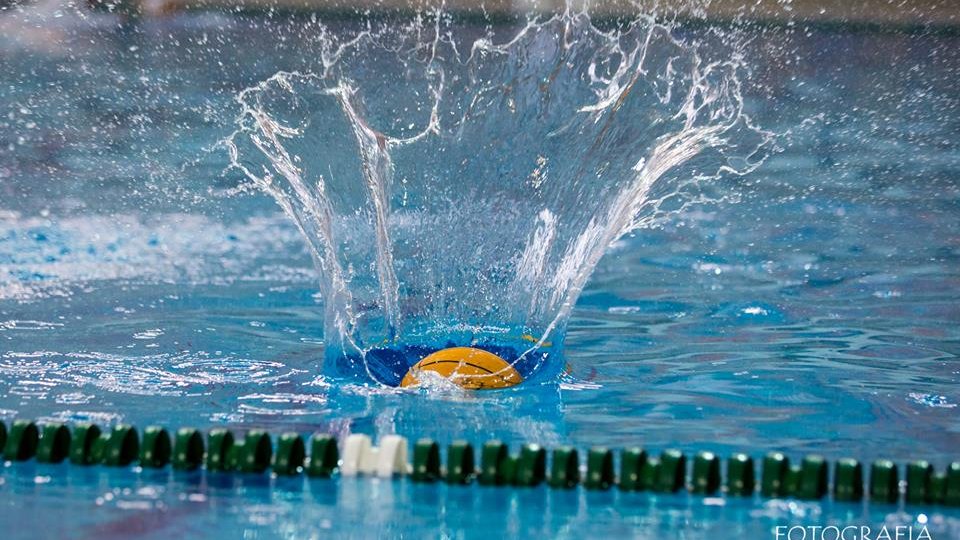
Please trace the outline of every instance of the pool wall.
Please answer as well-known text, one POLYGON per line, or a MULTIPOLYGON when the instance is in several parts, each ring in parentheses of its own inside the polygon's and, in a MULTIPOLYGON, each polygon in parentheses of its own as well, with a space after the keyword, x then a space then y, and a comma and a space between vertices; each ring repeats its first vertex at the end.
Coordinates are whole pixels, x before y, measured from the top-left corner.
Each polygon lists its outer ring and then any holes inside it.
MULTIPOLYGON (((638 3, 650 6, 650 10, 667 15, 675 14, 715 20, 745 19, 772 22, 798 21, 824 23, 853 23, 876 25, 960 27, 960 4, 951 0, 912 0, 906 3, 889 0, 795 0, 787 3, 777 0, 758 0, 754 2, 735 0, 653 2, 648 0, 638 3)), ((156 16, 184 10, 209 9, 269 10, 316 10, 328 12, 351 12, 356 9, 374 11, 414 10, 432 4, 415 0, 350 0, 346 2, 338 0, 126 0, 133 3, 139 2, 145 15, 156 16)), ((446 11, 454 13, 481 13, 496 16, 508 16, 519 12, 541 11, 546 12, 561 9, 565 4, 564 0, 447 0, 444 4, 446 11)), ((591 13, 596 16, 614 16, 636 12, 636 3, 625 0, 602 1, 570 0, 570 4, 576 7, 589 3, 591 13)), ((99 0, 91 0, 92 5, 99 0)))

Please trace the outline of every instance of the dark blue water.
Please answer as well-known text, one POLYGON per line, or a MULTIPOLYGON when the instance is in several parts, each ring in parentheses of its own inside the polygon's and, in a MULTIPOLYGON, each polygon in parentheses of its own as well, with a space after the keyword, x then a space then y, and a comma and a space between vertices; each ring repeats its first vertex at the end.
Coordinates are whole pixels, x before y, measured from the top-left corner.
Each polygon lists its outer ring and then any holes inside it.
MULTIPOLYGON (((712 187, 723 201, 701 206, 618 242, 604 259, 574 312, 565 344, 566 376, 562 383, 480 394, 428 394, 332 383, 319 375, 324 349, 322 306, 312 262, 297 232, 267 196, 233 193, 240 181, 220 151, 204 152, 233 128, 235 93, 284 69, 308 68, 317 56, 309 17, 291 20, 194 15, 151 21, 120 31, 108 17, 24 26, 0 12, 0 349, 0 418, 236 428, 430 436, 445 444, 455 438, 574 444, 751 452, 820 453, 828 457, 928 459, 939 468, 957 458, 960 363, 960 101, 957 88, 960 41, 954 34, 828 27, 752 27, 747 54, 754 72, 745 80, 746 105, 757 124, 782 134, 779 151, 754 173, 712 187)), ((224 536, 253 538, 347 536, 609 535, 660 538, 770 538, 774 526, 787 524, 928 525, 934 538, 960 538, 959 513, 938 508, 703 499, 684 496, 435 487, 367 480, 320 482, 209 478, 29 465, 6 465, 0 473, 0 522, 7 537, 224 536)))

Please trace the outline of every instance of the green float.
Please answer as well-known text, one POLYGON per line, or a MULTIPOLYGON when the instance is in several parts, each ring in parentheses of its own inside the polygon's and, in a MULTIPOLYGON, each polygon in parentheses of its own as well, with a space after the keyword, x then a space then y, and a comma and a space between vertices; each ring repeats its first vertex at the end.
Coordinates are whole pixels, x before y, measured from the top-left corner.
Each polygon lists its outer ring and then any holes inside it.
POLYGON ((846 458, 836 461, 834 469, 834 498, 838 501, 860 501, 863 497, 863 472, 861 464, 857 460, 850 458, 846 458))
POLYGON ((70 455, 70 462, 75 465, 87 466, 95 463, 94 448, 101 435, 101 430, 98 425, 87 423, 82 423, 74 427, 69 451, 70 455))
POLYGON ((906 471, 906 487, 905 502, 909 504, 917 504, 931 502, 930 491, 930 486, 933 473, 933 468, 931 464, 926 461, 918 460, 907 464, 906 471))
POLYGON ((39 439, 39 430, 35 423, 27 420, 15 420, 7 434, 4 449, 4 459, 10 461, 25 461, 31 459, 35 456, 38 447, 39 439))
POLYGON ((169 435, 166 429, 158 426, 150 426, 144 429, 140 451, 140 465, 147 468, 162 468, 170 463, 172 451, 172 446, 169 435))
POLYGON ((619 488, 623 491, 641 491, 649 488, 649 486, 643 484, 641 475, 648 462, 648 456, 646 451, 638 447, 625 449, 621 454, 621 462, 619 484, 619 488))
POLYGON ((177 431, 175 439, 173 457, 173 466, 175 470, 186 471, 196 470, 202 465, 205 451, 203 438, 199 430, 192 428, 182 428, 177 431))
POLYGON ((533 487, 539 485, 545 480, 546 472, 546 450, 538 445, 534 444, 527 444, 522 446, 519 454, 516 460, 516 465, 513 481, 514 485, 525 487, 533 487))
POLYGON ((492 440, 484 444, 481 453, 481 468, 478 480, 481 485, 501 485, 505 484, 507 478, 505 468, 510 467, 507 463, 509 460, 508 450, 505 444, 497 440, 492 440))
POLYGON ((37 461, 43 463, 61 463, 69 456, 71 441, 71 434, 68 428, 64 425, 60 423, 52 423, 44 426, 42 430, 36 455, 37 461))
POLYGON ((873 502, 894 503, 899 499, 899 477, 896 465, 892 461, 886 460, 877 460, 871 466, 870 481, 870 497, 873 502))
POLYGON ((140 443, 137 431, 133 426, 122 424, 113 427, 109 434, 103 434, 94 442, 93 453, 95 461, 100 462, 107 466, 122 467, 128 466, 138 459, 140 443))
POLYGON ((822 456, 816 455, 807 455, 801 463, 799 480, 795 494, 798 498, 808 500, 815 500, 823 498, 828 492, 828 465, 826 461, 822 456))
POLYGON ((574 487, 580 482, 579 467, 579 460, 577 450, 569 446, 565 446, 553 450, 549 485, 554 488, 558 488, 569 489, 574 487))
POLYGON ((602 447, 594 447, 589 450, 587 457, 587 472, 584 485, 587 489, 596 490, 607 490, 615 483, 614 464, 614 459, 613 452, 606 448, 602 447))
POLYGON ((438 444, 430 439, 421 439, 415 444, 413 455, 413 467, 411 478, 414 482, 434 482, 441 478, 440 454, 438 444))
POLYGON ((788 473, 790 469, 789 459, 783 454, 779 452, 773 452, 766 455, 762 464, 761 495, 768 498, 772 498, 783 497, 786 493, 784 487, 784 482, 787 478, 788 473))
POLYGON ((659 461, 659 471, 655 487, 656 491, 668 493, 673 493, 685 488, 686 472, 686 458, 684 454, 678 450, 669 449, 662 452, 659 461))
POLYGON ((227 470, 245 473, 262 473, 270 467, 272 455, 272 446, 269 434, 261 430, 250 430, 245 436, 242 441, 234 443, 227 456, 227 470))
POLYGON ((306 454, 305 444, 302 438, 298 433, 292 432, 281 434, 277 441, 277 451, 273 459, 273 463, 272 468, 273 472, 279 476, 291 476, 299 474, 304 465, 306 454))
POLYGON ((753 458, 743 453, 735 453, 728 458, 727 465, 727 493, 731 495, 748 497, 753 495, 755 491, 755 468, 753 458))
POLYGON ((718 492, 721 483, 719 458, 711 452, 702 451, 696 454, 693 461, 691 491, 696 494, 709 496, 714 495, 718 492))
POLYGON ((235 438, 232 432, 226 429, 218 428, 210 431, 208 435, 207 445, 206 466, 207 470, 213 472, 222 472, 228 470, 228 459, 235 443, 235 438))
POLYGON ((454 484, 469 484, 473 479, 476 473, 474 462, 474 451, 472 445, 466 441, 455 441, 448 447, 446 479, 447 483, 454 484))
POLYGON ((312 477, 327 478, 331 476, 338 466, 339 456, 339 452, 337 446, 337 440, 332 436, 324 434, 315 434, 310 438, 311 452, 306 471, 308 475, 312 477))
POLYGON ((944 504, 952 506, 960 506, 960 462, 954 462, 948 466, 946 473, 944 500, 944 504))

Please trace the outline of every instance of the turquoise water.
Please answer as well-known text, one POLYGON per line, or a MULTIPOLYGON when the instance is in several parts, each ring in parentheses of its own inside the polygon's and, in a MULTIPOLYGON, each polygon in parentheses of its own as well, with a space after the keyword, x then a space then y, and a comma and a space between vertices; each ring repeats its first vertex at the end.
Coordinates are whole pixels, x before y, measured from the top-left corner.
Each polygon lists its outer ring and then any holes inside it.
MULTIPOLYGON (((310 252, 291 223, 265 194, 233 192, 242 180, 213 146, 234 128, 236 94, 282 70, 308 69, 317 55, 309 18, 236 18, 206 14, 172 17, 117 31, 111 18, 71 19, 37 29, 2 13, 0 72, 0 417, 232 428, 430 436, 444 444, 456 438, 620 447, 638 444, 659 449, 805 453, 861 458, 928 459, 939 468, 958 457, 958 353, 960 349, 960 117, 955 86, 960 65, 958 37, 950 33, 878 31, 841 27, 752 27, 746 51, 751 71, 743 89, 746 108, 758 124, 780 134, 777 151, 754 173, 714 184, 715 199, 619 240, 603 258, 572 314, 563 348, 567 372, 559 382, 481 394, 406 392, 323 377, 323 301, 310 252)), ((613 535, 658 538, 770 538, 774 526, 791 524, 928 525, 934 538, 960 538, 960 513, 946 509, 630 494, 460 488, 365 480, 318 481, 196 477, 17 464, 0 472, 0 524, 15 537, 246 536, 257 538, 343 536, 613 535)), ((677 32, 693 37, 708 29, 682 26, 677 32)))

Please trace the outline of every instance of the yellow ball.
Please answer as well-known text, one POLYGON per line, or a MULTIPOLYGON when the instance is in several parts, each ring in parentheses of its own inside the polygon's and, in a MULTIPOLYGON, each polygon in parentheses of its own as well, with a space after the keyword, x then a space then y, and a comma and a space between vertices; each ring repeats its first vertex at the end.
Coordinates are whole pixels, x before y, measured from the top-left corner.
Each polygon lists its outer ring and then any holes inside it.
POLYGON ((465 389, 486 389, 507 388, 518 384, 524 380, 517 370, 502 358, 492 353, 472 347, 455 347, 438 351, 427 356, 412 366, 401 382, 401 387, 420 385, 419 374, 427 371, 434 372, 465 389))

